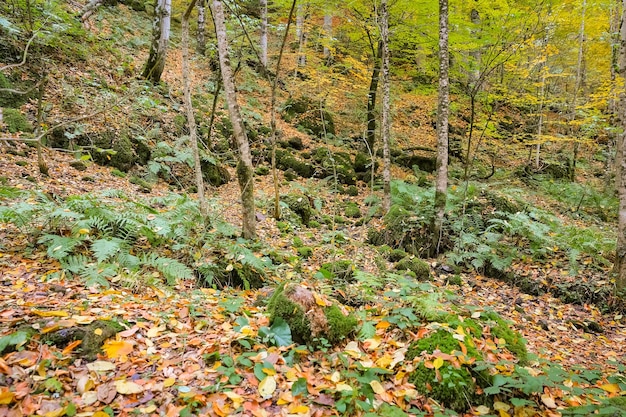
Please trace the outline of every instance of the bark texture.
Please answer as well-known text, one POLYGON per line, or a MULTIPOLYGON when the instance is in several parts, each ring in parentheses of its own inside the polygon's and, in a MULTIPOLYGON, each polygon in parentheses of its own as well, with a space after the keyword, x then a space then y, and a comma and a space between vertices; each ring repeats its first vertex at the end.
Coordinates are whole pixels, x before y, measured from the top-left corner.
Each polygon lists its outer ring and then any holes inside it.
POLYGON ((436 185, 434 206, 435 208, 435 215, 432 228, 433 236, 433 243, 431 249, 431 254, 434 255, 438 253, 440 244, 447 197, 448 169, 448 130, 449 108, 449 62, 448 39, 449 32, 448 25, 448 0, 439 0, 439 86, 437 120, 437 142, 436 185))
POLYGON ((185 107, 189 131, 190 141, 190 146, 193 154, 196 184, 200 209, 202 216, 206 218, 208 213, 207 204, 204 192, 204 183, 198 145, 197 135, 197 131, 191 95, 191 88, 190 75, 191 71, 189 63, 189 18, 195 4, 196 0, 192 0, 185 13, 182 20, 182 72, 185 107))
MULTIPOLYGON (((616 161, 619 168, 618 172, 619 178, 616 182, 618 183, 619 207, 618 226, 618 230, 614 271, 616 278, 616 286, 618 291, 626 289, 626 155, 624 142, 626 135, 622 134, 618 140, 621 146, 618 146, 619 154, 616 155, 616 161)), ((619 74, 623 81, 626 81, 626 0, 623 0, 622 19, 621 17, 619 74)), ((626 126, 626 98, 623 92, 620 97, 620 123, 623 130, 626 126)))
POLYGON ((160 82, 161 76, 164 69, 170 33, 171 0, 157 0, 155 10, 155 14, 153 22, 153 29, 151 46, 149 56, 142 73, 142 77, 151 81, 156 84, 160 82))
POLYGON ((228 50, 228 42, 226 30, 223 6, 222 1, 216 0, 212 4, 212 12, 214 17, 222 81, 231 123, 232 123, 235 140, 238 150, 237 176, 241 192, 242 208, 242 236, 247 239, 256 239, 256 227, 253 178, 254 174, 250 147, 238 104, 228 50))
POLYGON ((389 34, 388 15, 387 0, 381 0, 380 8, 381 12, 381 34, 383 51, 382 64, 383 98, 382 96, 382 131, 383 153, 383 210, 385 214, 389 211, 391 198, 390 183, 391 178, 390 169, 390 134, 391 130, 390 109, 390 88, 389 65, 389 34))

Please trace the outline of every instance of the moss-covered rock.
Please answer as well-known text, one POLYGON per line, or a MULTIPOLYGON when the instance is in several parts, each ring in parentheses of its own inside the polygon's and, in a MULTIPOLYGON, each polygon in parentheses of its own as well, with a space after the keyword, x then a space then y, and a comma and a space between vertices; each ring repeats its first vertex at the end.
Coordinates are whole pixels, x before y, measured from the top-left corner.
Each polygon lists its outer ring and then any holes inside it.
POLYGON ((346 217, 353 218, 358 218, 362 215, 359 207, 356 203, 352 202, 350 202, 345 206, 344 211, 344 213, 346 217))
POLYGON ((409 381, 414 384, 419 392, 433 398, 447 407, 459 412, 467 410, 470 404, 475 405, 482 403, 484 399, 476 393, 477 387, 477 378, 482 376, 473 373, 471 368, 465 363, 446 361, 436 370, 432 364, 433 354, 436 350, 446 354, 463 351, 459 343, 464 343, 467 353, 463 362, 482 359, 481 355, 473 345, 467 336, 464 342, 457 340, 452 332, 447 329, 440 329, 429 336, 411 344, 407 352, 406 358, 410 360, 425 354, 422 360, 410 376, 409 381))
POLYGON ((397 271, 410 271, 415 274, 415 278, 419 281, 427 281, 431 279, 430 267, 427 263, 420 259, 415 257, 407 256, 396 263, 395 267, 397 271))
POLYGON ((86 326, 77 326, 56 331, 43 336, 43 341, 62 348, 74 341, 81 340, 82 342, 76 352, 81 357, 91 360, 96 359, 98 353, 101 353, 101 348, 106 339, 113 337, 118 332, 124 329, 119 323, 112 321, 98 320, 86 326))
POLYGON ((402 249, 392 249, 387 252, 387 256, 390 262, 398 262, 403 259, 407 257, 408 255, 406 251, 402 249))
POLYGON ((292 171, 298 175, 305 178, 311 178, 313 175, 315 170, 312 165, 300 159, 291 152, 285 150, 277 149, 276 152, 276 164, 277 168, 286 171, 292 171))
POLYGON ((267 309, 271 322, 280 317, 289 325, 293 340, 299 343, 316 346, 322 338, 332 345, 337 344, 355 331, 357 324, 357 319, 350 314, 346 315, 337 305, 323 306, 319 305, 314 294, 308 289, 296 284, 288 284, 280 287, 276 290, 268 302, 267 309))
POLYGON ((340 193, 343 194, 351 196, 356 196, 359 194, 359 190, 357 186, 355 185, 351 185, 347 187, 341 187, 339 190, 340 193))
POLYGON ((506 344, 506 348, 515 355, 521 364, 525 364, 528 360, 528 353, 525 340, 520 333, 512 329, 507 321, 503 319, 500 315, 493 311, 481 313, 481 319, 485 321, 490 327, 492 336, 504 340, 506 344))
POLYGON ((338 261, 329 262, 322 264, 321 268, 323 275, 328 276, 329 279, 335 280, 339 280, 347 282, 351 281, 353 277, 354 269, 354 264, 349 260, 336 260, 338 261))
POLYGON ((337 181, 342 184, 351 185, 356 185, 357 176, 354 169, 354 165, 349 154, 345 152, 332 152, 326 148, 319 148, 312 152, 312 159, 317 163, 318 167, 316 171, 316 176, 323 178, 334 176, 336 175, 337 181))
POLYGON ((416 256, 421 256, 428 255, 432 240, 430 236, 429 224, 423 218, 408 210, 398 205, 392 205, 389 211, 384 217, 384 221, 385 227, 381 229, 368 229, 368 243, 378 246, 387 245, 393 248, 402 248, 407 252, 416 256))
POLYGON ((213 186, 218 187, 227 183, 231 180, 230 174, 227 169, 223 166, 219 164, 209 161, 202 159, 201 164, 202 172, 204 181, 213 186))
POLYGON ((289 209, 299 216, 303 224, 308 226, 311 219, 313 213, 313 209, 310 202, 309 198, 307 196, 300 194, 289 194, 287 195, 281 196, 281 200, 289 207, 289 209))
POLYGON ((11 133, 24 132, 32 132, 33 128, 31 124, 28 120, 19 110, 10 108, 4 108, 3 111, 3 116, 2 123, 6 126, 6 130, 11 133))
POLYGON ((320 110, 319 104, 305 96, 297 98, 291 98, 287 100, 283 106, 282 118, 295 126, 300 126, 313 136, 320 137, 326 134, 335 134, 335 129, 332 115, 325 109, 320 110))

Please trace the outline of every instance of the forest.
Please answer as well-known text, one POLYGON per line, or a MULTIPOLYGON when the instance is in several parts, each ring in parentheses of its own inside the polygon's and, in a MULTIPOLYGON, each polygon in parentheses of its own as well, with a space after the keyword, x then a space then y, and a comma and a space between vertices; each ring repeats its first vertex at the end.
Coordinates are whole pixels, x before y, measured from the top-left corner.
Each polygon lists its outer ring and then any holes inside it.
POLYGON ((626 38, 626 0, 350 0, 5 0, 0 3, 0 417, 228 416, 499 417, 626 416, 626 38))

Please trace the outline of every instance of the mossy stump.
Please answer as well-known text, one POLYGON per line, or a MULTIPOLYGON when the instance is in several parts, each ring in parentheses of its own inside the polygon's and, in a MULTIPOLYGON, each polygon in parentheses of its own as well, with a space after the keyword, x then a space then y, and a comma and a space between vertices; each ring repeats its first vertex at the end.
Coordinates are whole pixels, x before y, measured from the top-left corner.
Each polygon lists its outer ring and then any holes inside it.
POLYGON ((321 344, 321 339, 326 340, 330 345, 335 345, 346 338, 355 331, 357 324, 357 319, 351 314, 346 315, 338 305, 322 305, 312 291, 298 284, 288 284, 280 287, 275 291, 268 303, 267 310, 271 322, 280 317, 289 325, 294 342, 315 346, 321 344))

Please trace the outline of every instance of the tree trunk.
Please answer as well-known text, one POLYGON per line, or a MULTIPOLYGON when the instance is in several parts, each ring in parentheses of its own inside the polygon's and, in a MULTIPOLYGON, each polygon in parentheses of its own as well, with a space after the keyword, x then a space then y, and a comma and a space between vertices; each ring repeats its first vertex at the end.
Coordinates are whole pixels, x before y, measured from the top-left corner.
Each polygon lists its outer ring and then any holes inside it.
POLYGON ((185 106, 190 138, 190 146, 193 154, 196 184, 199 204, 201 214, 205 219, 208 214, 207 204, 204 192, 204 183, 201 164, 198 147, 197 132, 191 94, 191 90, 189 56, 189 17, 197 0, 191 0, 191 2, 182 18, 182 72, 185 106))
POLYGON ((261 52, 261 61, 267 70, 268 62, 268 13, 267 0, 260 0, 261 8, 261 34, 260 38, 261 52))
POLYGON ((156 84, 160 82, 161 76, 164 69, 170 31, 171 0, 157 0, 153 25, 152 39, 149 57, 145 65, 142 73, 142 77, 147 79, 156 84))
MULTIPOLYGON (((626 80, 626 17, 624 16, 626 13, 626 0, 622 0, 622 13, 621 17, 618 68, 618 73, 622 80, 626 80)), ((616 145, 615 168, 615 178, 616 186, 618 191, 623 187, 622 180, 622 168, 623 164, 622 157, 624 153, 624 141, 626 138, 626 131, 618 134, 616 145)), ((623 87, 619 95, 618 112, 618 117, 621 127, 626 126, 626 96, 623 87)))
POLYGON ((242 208, 242 236, 247 239, 256 239, 256 227, 254 193, 254 174, 250 147, 237 100, 236 93, 230 62, 223 6, 221 0, 213 0, 212 9, 215 25, 220 65, 224 90, 231 122, 233 127, 234 136, 238 149, 237 176, 241 192, 242 208))
MULTIPOLYGON (((299 4, 297 9, 296 24, 296 36, 298 40, 298 50, 297 67, 304 67, 306 64, 306 54, 305 49, 306 45, 307 37, 304 25, 305 21, 305 12, 307 5, 299 4)), ((296 74, 297 76, 297 69, 296 74)))
POLYGON ((200 55, 205 55, 206 51, 206 35, 205 31, 206 17, 206 0, 197 0, 198 19, 197 20, 197 39, 196 52, 200 55))
POLYGON ((449 62, 448 39, 449 30, 448 27, 448 0, 439 0, 439 86, 437 120, 437 151, 436 174, 436 186, 434 203, 435 215, 433 219, 432 232, 433 239, 430 254, 434 256, 439 253, 445 209, 447 198, 448 168, 448 130, 449 108, 449 62))
POLYGON ((324 35, 326 39, 325 40, 323 50, 323 56, 326 62, 330 63, 331 59, 332 59, 330 46, 332 42, 332 15, 328 14, 324 14, 323 29, 324 35))
MULTIPOLYGON (((579 91, 583 82, 583 68, 584 56, 585 34, 585 18, 587 1, 583 0, 582 4, 581 21, 579 36, 579 45, 577 61, 577 67, 574 91, 570 112, 570 125, 569 134, 572 135, 576 134, 573 124, 576 118, 576 109, 579 91)), ((571 175, 570 180, 575 181, 576 162, 577 162, 579 148, 580 144, 577 137, 574 141, 571 175)))
POLYGON ((376 51, 374 53, 374 64, 368 92, 367 113, 366 115, 367 119, 367 133, 366 138, 368 149, 373 158, 376 134, 376 111, 375 113, 376 106, 377 92, 380 74, 383 50, 382 40, 379 40, 376 51))
MULTIPOLYGON (((616 155, 616 161, 619 166, 618 172, 620 176, 619 180, 615 181, 620 185, 617 189, 619 200, 618 233, 617 237, 616 254, 614 266, 614 273, 616 277, 616 290, 621 291, 626 288, 626 177, 626 147, 624 141, 626 138, 626 134, 621 134, 619 141, 622 143, 618 147, 620 153, 616 155)), ((622 1, 622 9, 620 39, 620 45, 619 74, 623 82, 626 82, 626 0, 622 1)), ((624 92, 620 96, 619 108, 620 124, 623 130, 626 126, 626 98, 624 92)))
POLYGON ((382 76, 383 86, 382 109, 382 131, 383 153, 383 211, 385 214, 389 211, 391 199, 390 182, 391 178, 390 171, 390 132, 391 128, 390 111, 390 85, 389 62, 390 58, 389 43, 389 22, 388 15, 387 0, 381 0, 380 6, 381 14, 381 34, 383 54, 382 61, 382 76))
MULTIPOLYGON (((611 3, 610 20, 610 26, 609 31, 611 35, 609 39, 609 44, 611 48, 611 57, 610 74, 611 86, 610 97, 608 105, 610 117, 610 126, 617 126, 618 118, 618 102, 615 98, 617 86, 616 84, 617 74, 620 56, 620 36, 619 32, 620 24, 620 18, 621 0, 615 0, 611 3)), ((606 152, 607 156, 605 165, 604 186, 607 191, 611 183, 611 176, 615 171, 615 157, 611 157, 613 148, 618 152, 617 145, 621 135, 613 129, 609 134, 610 140, 606 152)))

